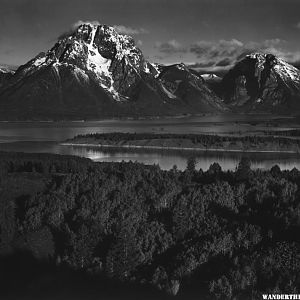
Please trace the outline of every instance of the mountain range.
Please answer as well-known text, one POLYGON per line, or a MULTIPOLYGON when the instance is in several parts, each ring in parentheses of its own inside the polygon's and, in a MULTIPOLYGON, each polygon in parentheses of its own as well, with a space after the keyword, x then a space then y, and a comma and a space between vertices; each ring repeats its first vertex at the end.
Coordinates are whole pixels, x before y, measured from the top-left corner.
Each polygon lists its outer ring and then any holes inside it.
POLYGON ((120 117, 143 117, 211 113, 220 113, 231 110, 238 111, 278 111, 291 112, 300 111, 300 71, 278 58, 270 54, 255 53, 247 56, 236 64, 223 78, 209 74, 200 75, 198 71, 181 63, 168 66, 152 63, 146 60, 143 54, 130 36, 120 34, 112 27, 102 25, 82 24, 71 32, 59 38, 55 45, 45 53, 41 53, 15 71, 0 65, 0 120, 75 120, 120 117))
POLYGON ((287 63, 281 59, 271 54, 254 53, 247 56, 236 64, 223 78, 222 83, 222 97, 226 103, 238 110, 285 112, 287 113, 300 111, 300 71, 295 67, 287 63))

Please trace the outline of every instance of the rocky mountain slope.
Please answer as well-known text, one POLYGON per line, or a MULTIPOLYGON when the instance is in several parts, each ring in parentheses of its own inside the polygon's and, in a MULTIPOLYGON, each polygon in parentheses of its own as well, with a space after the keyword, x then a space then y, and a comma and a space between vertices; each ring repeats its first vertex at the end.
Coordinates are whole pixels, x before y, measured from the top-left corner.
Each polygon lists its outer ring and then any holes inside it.
POLYGON ((201 74, 201 76, 204 80, 207 86, 213 91, 220 97, 222 96, 222 77, 219 76, 215 74, 211 73, 206 73, 208 74, 201 74))
POLYGON ((234 66, 224 77, 222 81, 222 93, 226 103, 232 107, 244 111, 252 110, 282 112, 294 112, 300 110, 300 71, 296 68, 271 54, 252 53, 254 54, 248 55, 234 66))
POLYGON ((225 110, 223 103, 219 101, 218 97, 211 91, 203 78, 196 72, 181 63, 182 64, 176 64, 169 66, 161 66, 159 74, 157 77, 161 83, 165 92, 167 93, 170 98, 174 99, 178 102, 183 102, 183 105, 187 105, 189 107, 195 107, 196 110, 200 108, 200 112, 219 111, 225 110))
POLYGON ((10 79, 11 79, 14 73, 14 71, 9 68, 8 67, 4 65, 0 65, 0 90, 1 88, 1 87, 5 85, 8 81, 10 79))
POLYGON ((202 78, 188 69, 183 65, 177 65, 165 67, 149 63, 137 47, 131 37, 117 33, 114 28, 104 25, 82 24, 72 32, 60 38, 51 50, 45 53, 41 53, 26 64, 18 68, 15 74, 0 87, 0 119, 89 119, 102 117, 147 116, 170 115, 189 113, 215 112, 223 109, 223 105, 219 98, 208 88, 202 78))

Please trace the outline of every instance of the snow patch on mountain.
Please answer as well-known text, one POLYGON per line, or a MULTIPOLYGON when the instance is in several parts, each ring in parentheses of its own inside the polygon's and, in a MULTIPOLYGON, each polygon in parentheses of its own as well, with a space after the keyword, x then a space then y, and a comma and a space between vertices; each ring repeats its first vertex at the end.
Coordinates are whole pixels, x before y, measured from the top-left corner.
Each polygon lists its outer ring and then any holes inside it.
POLYGON ((274 70, 279 74, 280 74, 286 78, 290 78, 292 80, 298 82, 296 83, 300 83, 300 71, 296 68, 289 64, 288 64, 280 59, 278 59, 278 63, 274 66, 274 70))
POLYGON ((150 64, 154 69, 156 73, 154 76, 155 78, 159 77, 159 76, 161 72, 161 65, 160 65, 157 63, 150 63, 150 64))
POLYGON ((297 83, 300 83, 300 71, 295 67, 287 63, 281 59, 270 54, 254 53, 251 54, 246 56, 247 57, 257 60, 256 65, 255 76, 260 80, 261 76, 261 72, 268 66, 272 69, 286 82, 291 80, 297 83))
POLYGON ((298 69, 272 54, 260 53, 253 53, 248 55, 234 66, 224 77, 222 81, 223 95, 227 102, 236 107, 241 106, 251 110, 259 110, 272 111, 276 109, 289 111, 294 109, 299 109, 300 105, 300 72, 298 69))
POLYGON ((0 65, 0 73, 5 74, 14 74, 15 71, 8 68, 8 67, 0 65))
POLYGON ((167 94, 168 98, 173 99, 177 99, 177 97, 173 94, 162 84, 162 87, 166 94, 167 94))
POLYGON ((42 57, 39 57, 34 60, 32 65, 36 67, 38 67, 46 62, 46 56, 42 57))
POLYGON ((216 75, 211 73, 206 73, 208 74, 201 74, 201 77, 205 80, 217 79, 221 79, 220 77, 216 75))

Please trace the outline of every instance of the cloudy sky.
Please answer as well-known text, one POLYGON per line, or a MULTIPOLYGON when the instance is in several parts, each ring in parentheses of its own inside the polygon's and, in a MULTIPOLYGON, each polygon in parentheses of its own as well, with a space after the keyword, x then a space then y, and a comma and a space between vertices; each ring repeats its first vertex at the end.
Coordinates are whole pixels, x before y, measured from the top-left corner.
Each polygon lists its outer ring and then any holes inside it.
POLYGON ((24 63, 39 53, 48 49, 54 44, 57 37, 80 21, 98 21, 104 24, 115 26, 120 32, 132 35, 148 59, 159 62, 170 63, 181 61, 188 63, 196 63, 203 68, 211 69, 226 68, 245 54, 256 50, 274 53, 291 62, 300 62, 300 0, 294 0, 0 0, 0 63, 19 65, 24 63))

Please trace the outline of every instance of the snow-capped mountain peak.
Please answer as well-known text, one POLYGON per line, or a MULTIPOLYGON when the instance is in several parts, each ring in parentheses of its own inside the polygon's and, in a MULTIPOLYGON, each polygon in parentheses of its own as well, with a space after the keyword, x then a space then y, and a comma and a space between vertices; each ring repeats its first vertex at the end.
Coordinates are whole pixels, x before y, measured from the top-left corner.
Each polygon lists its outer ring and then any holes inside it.
MULTIPOLYGON (((59 39, 52 49, 45 53, 41 53, 27 64, 21 67, 21 75, 24 76, 30 75, 41 68, 49 66, 53 67, 58 73, 58 68, 63 67, 68 67, 72 69, 79 81, 86 82, 91 78, 95 81, 110 94, 116 100, 126 100, 126 95, 123 95, 124 89, 124 79, 121 87, 119 78, 123 75, 122 70, 136 75, 141 72, 149 73, 154 69, 150 65, 144 58, 142 52, 136 46, 133 39, 129 36, 120 34, 112 27, 105 25, 82 24, 71 33, 59 39)), ((129 85, 133 85, 132 81, 129 85)))
MULTIPOLYGON (((245 56, 247 57, 256 60, 255 71, 255 76, 258 77, 259 81, 261 80, 261 73, 265 70, 269 69, 273 69, 278 76, 285 82, 288 83, 289 81, 293 81, 293 83, 300 84, 300 73, 298 69, 291 65, 286 62, 280 58, 275 56, 271 54, 257 53, 252 53, 252 54, 245 56)), ((298 86, 297 89, 299 88, 298 86)))
POLYGON ((0 89, 0 108, 5 106, 5 111, 11 111, 12 116, 16 114, 14 102, 22 108, 16 113, 26 119, 31 118, 60 118, 64 116, 71 118, 96 118, 100 116, 153 115, 175 114, 188 113, 196 111, 218 111, 224 109, 217 96, 207 87, 199 74, 190 70, 183 64, 179 64, 169 67, 149 63, 144 57, 141 51, 130 36, 120 34, 111 26, 87 23, 80 25, 71 32, 62 35, 51 49, 45 53, 41 53, 24 65, 18 68, 16 72, 0 89))
POLYGON ((224 76, 223 81, 224 97, 227 102, 239 106, 246 106, 252 109, 274 110, 275 109, 289 109, 292 107, 300 107, 300 71, 280 58, 272 54, 258 53, 253 53, 248 55, 240 61, 224 76))

